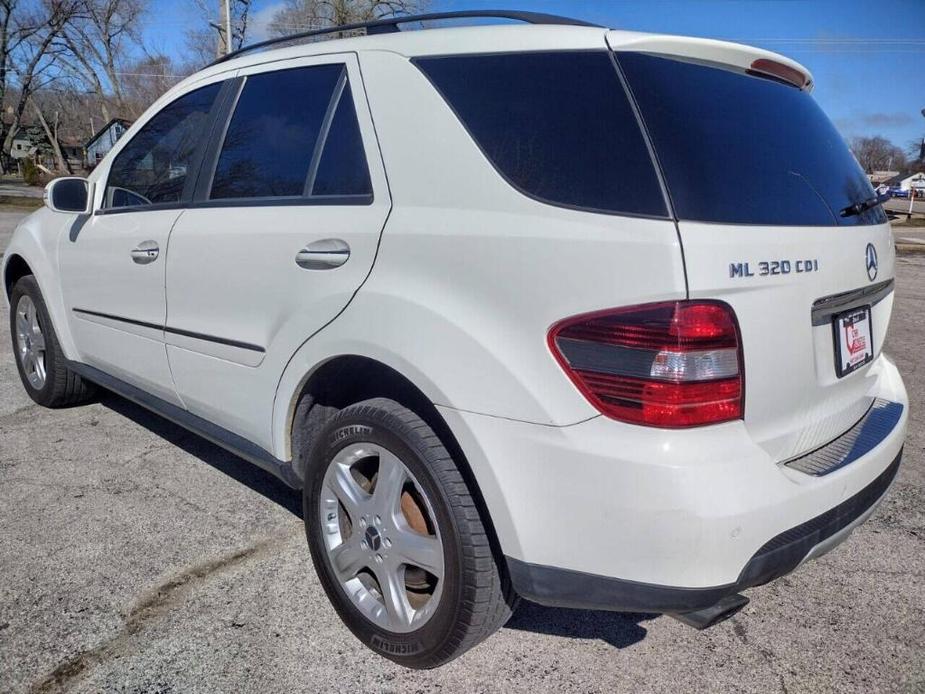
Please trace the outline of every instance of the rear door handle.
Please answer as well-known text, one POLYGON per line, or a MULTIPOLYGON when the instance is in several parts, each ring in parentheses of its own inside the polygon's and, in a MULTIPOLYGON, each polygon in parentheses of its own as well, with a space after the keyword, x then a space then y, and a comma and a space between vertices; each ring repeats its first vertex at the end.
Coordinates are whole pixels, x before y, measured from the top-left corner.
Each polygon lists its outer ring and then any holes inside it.
POLYGON ((133 261, 137 264, 148 264, 156 260, 159 254, 159 248, 156 242, 152 240, 148 240, 143 242, 137 247, 130 252, 133 261))
POLYGON ((295 261, 298 266, 304 269, 317 270, 334 269, 346 263, 350 255, 350 247, 346 242, 340 239, 323 239, 311 243, 303 248, 296 254, 295 261))

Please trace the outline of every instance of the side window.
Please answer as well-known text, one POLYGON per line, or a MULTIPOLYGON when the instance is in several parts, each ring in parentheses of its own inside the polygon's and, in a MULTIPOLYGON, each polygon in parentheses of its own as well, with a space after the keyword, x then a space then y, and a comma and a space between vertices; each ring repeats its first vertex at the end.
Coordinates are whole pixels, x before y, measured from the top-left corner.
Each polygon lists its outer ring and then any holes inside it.
POLYGON ((256 74, 247 78, 227 130, 215 169, 210 195, 211 200, 225 199, 321 196, 368 196, 371 192, 370 179, 345 67, 341 65, 321 65, 256 74))
POLYGON ((653 163, 628 98, 607 51, 558 51, 542 53, 521 53, 422 58, 413 60, 440 92, 496 169, 518 190, 542 202, 586 210, 663 217, 668 214, 653 163))
POLYGON ((210 109, 221 87, 221 83, 215 83, 186 94, 165 107, 146 124, 117 156, 110 169, 103 206, 109 208, 176 202, 180 200, 196 150, 202 140, 210 109))
POLYGON ((337 196, 370 195, 372 191, 366 159, 352 96, 349 84, 345 84, 333 116, 311 189, 310 194, 314 196, 337 196))

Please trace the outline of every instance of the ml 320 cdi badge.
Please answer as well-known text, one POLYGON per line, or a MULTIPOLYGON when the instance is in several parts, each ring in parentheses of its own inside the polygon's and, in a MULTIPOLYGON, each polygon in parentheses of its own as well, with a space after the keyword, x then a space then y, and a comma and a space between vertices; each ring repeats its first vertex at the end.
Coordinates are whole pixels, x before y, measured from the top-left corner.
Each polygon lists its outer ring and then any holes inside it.
POLYGON ((371 649, 409 667, 435 667, 471 648, 506 622, 519 596, 547 605, 667 613, 701 629, 733 613, 748 601, 740 592, 778 577, 837 545, 873 512, 897 474, 909 412, 903 381, 882 349, 893 303, 894 249, 881 203, 838 133, 811 97, 813 79, 805 67, 768 51, 720 41, 616 31, 545 15, 491 12, 528 23, 398 31, 411 17, 355 26, 344 39, 239 52, 193 75, 165 94, 134 124, 88 178, 51 181, 44 206, 18 226, 1 267, 22 386, 38 404, 56 407, 83 402, 97 386, 114 391, 222 445, 303 490, 305 528, 317 575, 345 624, 371 649))

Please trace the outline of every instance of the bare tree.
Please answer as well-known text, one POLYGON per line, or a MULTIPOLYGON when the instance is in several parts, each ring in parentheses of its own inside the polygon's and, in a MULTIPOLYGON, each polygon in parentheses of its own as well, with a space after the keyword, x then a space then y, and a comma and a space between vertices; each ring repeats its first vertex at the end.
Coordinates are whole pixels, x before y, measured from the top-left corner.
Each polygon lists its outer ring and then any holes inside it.
POLYGON ((269 26, 269 33, 279 36, 328 27, 333 27, 365 22, 396 15, 413 14, 422 10, 428 5, 427 0, 285 0, 284 6, 273 17, 269 26))
POLYGON ((878 136, 874 137, 854 137, 850 144, 851 151, 865 172, 870 173, 877 171, 903 171, 906 166, 906 159, 904 151, 883 137, 878 136))
POLYGON ((925 137, 910 141, 907 150, 907 164, 915 168, 920 169, 925 168, 925 137))
POLYGON ((46 116, 42 106, 42 100, 39 95, 33 94, 30 100, 34 113, 42 128, 51 147, 55 162, 55 167, 58 171, 72 173, 71 168, 62 150, 59 137, 60 111, 51 106, 50 116, 46 116))
MULTIPOLYGON (((19 54, 24 43, 30 40, 45 26, 45 22, 40 13, 25 12, 20 5, 20 0, 0 0, 0 105, 5 107, 9 91, 9 82, 10 74, 16 72, 15 57, 19 54)), ((0 118, 0 142, 5 141, 7 132, 5 123, 0 118)), ((5 166, 0 166, 0 169, 5 170, 5 166)))
POLYGON ((112 115, 108 105, 111 100, 121 115, 126 110, 123 69, 131 48, 140 44, 140 22, 147 9, 147 0, 78 0, 78 10, 63 32, 62 41, 67 50, 68 58, 61 63, 69 72, 72 78, 97 95, 104 122, 108 121, 112 115))
POLYGON ((154 101, 188 74, 193 71, 191 67, 178 65, 166 55, 149 55, 126 65, 122 83, 124 114, 133 119, 141 115, 154 101))
POLYGON ((49 74, 56 57, 51 49, 53 42, 61 33, 75 12, 76 0, 46 0, 37 10, 29 25, 38 27, 30 36, 28 40, 22 41, 13 66, 17 77, 19 95, 13 110, 11 124, 4 137, 2 148, 4 156, 8 156, 11 150, 13 141, 22 124, 23 117, 32 94, 46 86, 55 79, 53 74, 49 74))

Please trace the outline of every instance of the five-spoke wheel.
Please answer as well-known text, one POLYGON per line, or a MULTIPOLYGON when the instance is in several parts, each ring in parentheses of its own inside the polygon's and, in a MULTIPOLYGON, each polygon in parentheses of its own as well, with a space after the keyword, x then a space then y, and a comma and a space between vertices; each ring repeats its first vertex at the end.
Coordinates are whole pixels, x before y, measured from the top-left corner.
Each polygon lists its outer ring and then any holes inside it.
POLYGON ((304 519, 314 565, 325 590, 344 622, 365 644, 382 655, 409 667, 428 668, 447 662, 486 638, 509 618, 516 598, 494 552, 480 512, 458 465, 432 427, 414 411, 388 398, 373 398, 339 409, 298 455, 305 458, 304 519))
POLYGON ((318 511, 330 560, 344 590, 356 607, 372 622, 396 633, 408 632, 418 628, 428 620, 439 602, 444 574, 444 553, 431 502, 414 476, 396 455, 382 446, 368 442, 360 442, 344 447, 330 463, 324 479, 318 511))
POLYGON ((69 368, 68 363, 59 343, 45 302, 34 275, 25 275, 15 281, 10 296, 10 332, 18 369, 25 390, 36 403, 48 407, 60 407, 79 403, 88 399, 93 393, 93 387, 69 368))
POLYGON ((45 357, 46 343, 35 303, 28 295, 22 295, 17 303, 15 310, 16 344, 18 357, 24 373, 30 384, 38 390, 43 388, 46 380, 46 370, 45 357))

